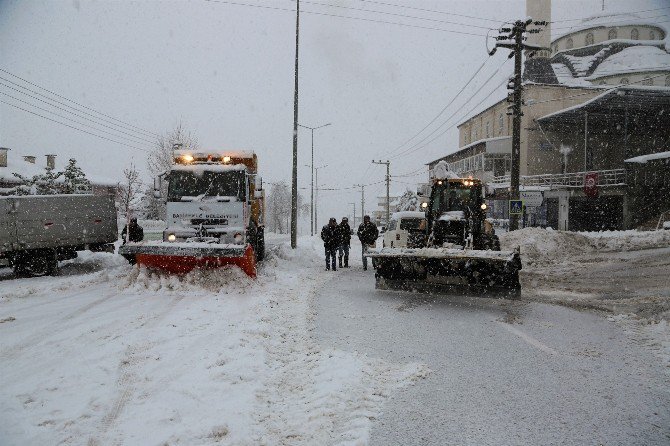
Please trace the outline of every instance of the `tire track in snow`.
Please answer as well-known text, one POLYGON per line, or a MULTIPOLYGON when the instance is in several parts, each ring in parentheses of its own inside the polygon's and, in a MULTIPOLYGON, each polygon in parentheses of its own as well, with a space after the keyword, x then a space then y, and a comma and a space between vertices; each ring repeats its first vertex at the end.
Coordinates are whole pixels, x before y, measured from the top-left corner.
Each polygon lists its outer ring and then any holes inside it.
MULTIPOLYGON (((112 403, 110 408, 102 418, 96 434, 89 438, 88 444, 92 445, 105 444, 109 443, 106 438, 110 430, 116 422, 126 406, 132 399, 136 391, 137 374, 136 370, 147 360, 146 356, 140 357, 142 353, 145 353, 157 344, 155 343, 144 341, 137 344, 131 345, 127 348, 127 352, 125 358, 120 363, 119 368, 121 375, 118 379, 116 384, 119 391, 117 396, 112 403)), ((154 328, 167 317, 184 298, 184 296, 180 294, 171 299, 159 313, 139 326, 143 329, 148 330, 154 328)), ((123 445, 123 439, 114 440, 114 444, 123 445)))
POLYGON ((71 328, 66 323, 86 313, 92 309, 119 295, 119 293, 116 289, 115 291, 107 293, 102 297, 84 305, 72 312, 48 325, 43 329, 36 332, 20 341, 16 344, 1 351, 0 352, 0 360, 6 360, 14 358, 19 352, 36 344, 40 343, 49 337, 62 332, 71 328))

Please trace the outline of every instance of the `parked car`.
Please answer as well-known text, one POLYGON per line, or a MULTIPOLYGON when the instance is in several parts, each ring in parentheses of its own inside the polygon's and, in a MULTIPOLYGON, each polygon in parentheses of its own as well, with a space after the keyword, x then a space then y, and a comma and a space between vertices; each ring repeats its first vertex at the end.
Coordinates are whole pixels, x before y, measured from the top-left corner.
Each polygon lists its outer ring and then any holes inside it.
POLYGON ((425 213, 418 211, 403 211, 392 214, 387 230, 384 234, 383 239, 383 246, 394 248, 413 247, 415 237, 422 234, 421 227, 422 223, 425 219, 425 213))

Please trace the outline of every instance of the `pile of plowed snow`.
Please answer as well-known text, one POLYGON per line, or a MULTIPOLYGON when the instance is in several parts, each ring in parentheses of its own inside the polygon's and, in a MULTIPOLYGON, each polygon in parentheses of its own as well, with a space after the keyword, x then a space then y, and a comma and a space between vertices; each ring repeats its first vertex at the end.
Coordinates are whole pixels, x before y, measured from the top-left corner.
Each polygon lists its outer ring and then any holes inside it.
POLYGON ((670 247, 670 231, 611 231, 592 233, 579 233, 538 228, 525 228, 520 230, 505 233, 500 236, 501 249, 510 250, 519 246, 521 250, 521 256, 523 264, 528 266, 543 265, 568 261, 576 256, 591 253, 595 251, 606 252, 632 251, 646 249, 666 247, 670 247))

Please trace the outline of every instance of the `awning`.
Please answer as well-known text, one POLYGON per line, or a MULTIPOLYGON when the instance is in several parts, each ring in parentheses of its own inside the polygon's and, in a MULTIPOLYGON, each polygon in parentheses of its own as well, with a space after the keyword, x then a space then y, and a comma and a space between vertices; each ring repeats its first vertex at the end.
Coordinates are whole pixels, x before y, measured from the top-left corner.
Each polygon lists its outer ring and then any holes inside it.
POLYGON ((670 151, 666 151, 664 152, 654 153, 650 154, 633 157, 628 159, 624 160, 624 162, 629 163, 639 163, 643 164, 649 161, 657 160, 661 160, 670 158, 670 151))
POLYGON ((623 86, 610 89, 599 95, 583 103, 548 114, 537 119, 540 124, 572 124, 584 122, 584 113, 588 113, 589 117, 605 117, 608 121, 624 119, 627 113, 631 116, 655 118, 662 117, 667 120, 670 115, 670 88, 664 87, 623 86))

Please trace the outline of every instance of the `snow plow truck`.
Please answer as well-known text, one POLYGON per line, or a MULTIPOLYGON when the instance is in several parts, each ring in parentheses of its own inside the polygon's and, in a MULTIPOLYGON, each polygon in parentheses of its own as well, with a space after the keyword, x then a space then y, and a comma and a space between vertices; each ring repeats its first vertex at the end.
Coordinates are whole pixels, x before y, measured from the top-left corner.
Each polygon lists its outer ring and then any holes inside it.
POLYGON ((170 171, 156 178, 154 185, 154 195, 159 199, 164 189, 163 182, 167 182, 166 225, 162 241, 148 241, 124 244, 118 251, 132 262, 150 269, 159 270, 177 274, 189 272, 195 268, 212 269, 231 265, 239 267, 250 277, 256 277, 256 263, 262 260, 265 252, 264 231, 264 193, 261 180, 257 173, 257 157, 253 152, 231 151, 204 153, 178 149, 174 153, 174 162, 170 171))
POLYGON ((501 251, 499 239, 490 223, 486 219, 486 207, 483 185, 479 179, 459 178, 447 168, 446 163, 442 162, 435 167, 430 189, 430 200, 422 205, 426 215, 421 236, 417 241, 414 248, 395 248, 369 249, 366 255, 373 260, 377 289, 401 289, 416 290, 426 288, 446 291, 456 286, 464 286, 503 290, 514 296, 520 295, 519 271, 522 267, 519 248, 512 251, 501 251))

